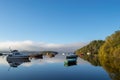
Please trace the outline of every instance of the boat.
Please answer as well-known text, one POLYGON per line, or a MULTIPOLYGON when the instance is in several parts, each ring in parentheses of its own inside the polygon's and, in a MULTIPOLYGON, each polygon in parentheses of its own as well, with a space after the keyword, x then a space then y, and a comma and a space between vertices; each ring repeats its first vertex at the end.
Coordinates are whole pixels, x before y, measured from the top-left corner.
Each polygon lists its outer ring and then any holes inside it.
POLYGON ((12 50, 11 53, 6 57, 9 58, 29 58, 29 55, 26 55, 21 53, 17 50, 12 50))
POLYGON ((66 59, 77 59, 78 56, 74 54, 70 55, 68 55, 67 54, 66 59))
POLYGON ((64 62, 64 66, 70 66, 77 65, 77 58, 78 56, 74 54, 71 54, 66 56, 66 60, 64 62))

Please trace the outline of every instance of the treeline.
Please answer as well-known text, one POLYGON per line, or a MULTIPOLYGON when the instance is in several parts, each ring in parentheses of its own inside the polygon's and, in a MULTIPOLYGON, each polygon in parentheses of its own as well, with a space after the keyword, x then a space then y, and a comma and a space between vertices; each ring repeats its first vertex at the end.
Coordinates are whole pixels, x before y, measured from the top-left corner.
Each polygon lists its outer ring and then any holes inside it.
POLYGON ((95 40, 89 43, 89 44, 77 50, 76 53, 77 55, 84 54, 82 55, 87 55, 87 53, 91 54, 92 55, 100 53, 99 52, 99 50, 101 46, 102 45, 106 42, 102 40, 95 40))
POLYGON ((90 53, 92 55, 99 54, 99 56, 104 57, 102 56, 106 57, 110 56, 115 57, 120 57, 120 30, 117 31, 110 36, 109 36, 104 40, 106 41, 100 40, 96 40, 92 41, 87 45, 77 50, 76 53, 77 55, 84 54, 82 55, 87 55, 87 53, 90 53))
POLYGON ((102 40, 95 40, 91 42, 87 45, 81 48, 76 51, 76 54, 85 60, 89 61, 92 65, 96 66, 100 66, 101 65, 98 58, 98 55, 100 47, 106 42, 102 40))
POLYGON ((100 47, 100 48, 99 55, 98 53, 100 63, 103 67, 109 74, 109 75, 112 79, 113 80, 120 80, 120 30, 118 31, 117 31, 113 34, 112 35, 107 37, 104 44, 100 47))
POLYGON ((104 44, 102 45, 99 52, 99 56, 104 57, 102 56, 106 57, 110 56, 111 57, 120 57, 120 30, 118 31, 117 31, 113 34, 112 35, 107 37, 104 44))

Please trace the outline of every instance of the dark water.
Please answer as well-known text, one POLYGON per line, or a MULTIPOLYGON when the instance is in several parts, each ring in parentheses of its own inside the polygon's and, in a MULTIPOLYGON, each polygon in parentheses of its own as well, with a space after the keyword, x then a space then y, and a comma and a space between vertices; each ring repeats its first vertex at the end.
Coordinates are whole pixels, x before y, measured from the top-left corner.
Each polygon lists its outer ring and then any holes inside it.
POLYGON ((77 63, 76 64, 68 65, 64 63, 66 59, 65 60, 65 56, 59 54, 54 57, 51 58, 47 57, 43 57, 43 59, 38 59, 24 60, 26 59, 18 60, 9 60, 5 57, 1 56, 0 59, 0 80, 112 80, 110 76, 106 70, 99 66, 94 66, 89 63, 90 62, 85 61, 80 58, 77 59, 77 63))

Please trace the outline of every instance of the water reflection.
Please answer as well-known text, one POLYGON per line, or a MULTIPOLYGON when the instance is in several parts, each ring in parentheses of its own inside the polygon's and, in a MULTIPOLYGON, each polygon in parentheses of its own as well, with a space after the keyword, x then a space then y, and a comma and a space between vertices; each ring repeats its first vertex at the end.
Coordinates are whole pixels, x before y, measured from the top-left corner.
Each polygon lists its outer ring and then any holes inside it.
POLYGON ((17 57, 19 56, 15 57, 16 56, 12 57, 14 56, 9 56, 9 54, 6 58, 6 60, 9 64, 11 68, 12 67, 16 68, 22 64, 24 63, 28 63, 29 61, 29 63, 34 59, 35 60, 39 59, 37 60, 42 59, 46 57, 52 58, 55 57, 56 54, 31 54, 31 55, 23 57, 17 57))
POLYGON ((89 56, 79 56, 82 58, 85 60, 86 60, 92 64, 92 65, 97 66, 101 66, 102 67, 107 71, 109 75, 112 80, 120 80, 120 58, 114 57, 107 57, 101 56, 103 57, 99 57, 96 55, 91 55, 89 56))
POLYGON ((47 53, 47 55, 36 54, 32 54, 29 58, 16 58, 18 59, 13 58, 9 58, 7 57, 2 59, 0 57, 1 63, 3 59, 7 61, 7 65, 6 67, 2 67, 3 64, 0 64, 0 68, 1 72, 0 73, 1 75, 0 80, 27 80, 25 79, 32 80, 64 80, 96 80, 110 80, 106 73, 103 69, 99 67, 95 67, 91 65, 87 62, 78 57, 76 58, 65 58, 67 57, 60 54, 58 54, 52 57, 49 57, 47 53), (9 67, 8 66, 14 67, 13 69, 8 72, 9 71, 7 71, 9 67), (6 77, 4 76, 8 76, 8 78, 6 77), (70 67, 65 67, 68 66, 70 67), (30 75, 29 77, 27 76, 30 75), (20 75, 22 76, 19 76, 20 75), (17 77, 14 77, 15 76, 17 77))
POLYGON ((81 56, 79 57, 89 62, 94 66, 101 66, 99 59, 100 58, 96 55, 83 55, 85 56, 81 56))
POLYGON ((64 66, 68 66, 66 67, 70 66, 74 66, 77 65, 77 60, 73 59, 68 59, 70 60, 65 60, 64 62, 64 66))
POLYGON ((112 80, 120 80, 120 58, 112 57, 102 57, 104 58, 100 58, 100 61, 103 68, 108 72, 110 77, 111 77, 112 80))
POLYGON ((33 59, 31 58, 38 59, 43 59, 43 54, 33 54, 28 58, 33 59))
POLYGON ((7 57, 6 59, 10 66, 11 67, 15 67, 15 68, 22 64, 23 63, 30 62, 29 58, 11 58, 7 57))
POLYGON ((70 66, 77 65, 77 58, 78 56, 74 54, 66 56, 66 60, 64 62, 64 66, 70 66))

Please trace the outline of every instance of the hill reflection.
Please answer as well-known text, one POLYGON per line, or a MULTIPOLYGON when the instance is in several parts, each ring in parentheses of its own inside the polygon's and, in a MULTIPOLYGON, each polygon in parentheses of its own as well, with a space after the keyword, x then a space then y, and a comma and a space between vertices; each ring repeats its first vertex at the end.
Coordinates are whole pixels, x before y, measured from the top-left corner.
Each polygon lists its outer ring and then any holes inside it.
POLYGON ((102 57, 104 58, 100 58, 100 61, 102 66, 109 74, 112 79, 113 80, 120 80, 120 58, 110 57, 102 57))
POLYGON ((111 79, 114 80, 120 80, 120 58, 112 57, 107 57, 101 56, 103 57, 99 57, 96 55, 90 55, 88 56, 80 56, 81 58, 91 63, 92 65, 96 66, 100 66, 104 68, 108 73, 111 79))

